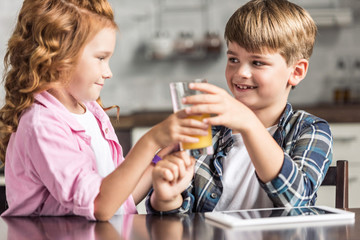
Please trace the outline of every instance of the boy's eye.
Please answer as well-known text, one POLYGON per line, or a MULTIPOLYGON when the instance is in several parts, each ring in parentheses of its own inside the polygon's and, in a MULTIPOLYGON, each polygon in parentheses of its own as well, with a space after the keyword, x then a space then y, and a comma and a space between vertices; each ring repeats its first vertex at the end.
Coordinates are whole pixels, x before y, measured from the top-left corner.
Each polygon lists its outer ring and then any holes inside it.
POLYGON ((264 63, 259 61, 253 61, 253 65, 257 66, 261 66, 265 64, 264 63))
POLYGON ((97 58, 101 61, 105 59, 105 57, 99 57, 97 58))
POLYGON ((228 62, 237 63, 239 62, 238 59, 230 57, 229 58, 228 60, 230 61, 228 62))

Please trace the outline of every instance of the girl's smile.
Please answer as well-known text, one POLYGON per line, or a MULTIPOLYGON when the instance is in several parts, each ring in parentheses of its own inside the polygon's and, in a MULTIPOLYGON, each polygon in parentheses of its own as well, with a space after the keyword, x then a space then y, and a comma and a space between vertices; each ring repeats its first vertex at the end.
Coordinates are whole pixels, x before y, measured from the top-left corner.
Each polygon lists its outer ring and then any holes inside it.
POLYGON ((112 77, 112 73, 109 64, 112 55, 114 51, 116 40, 116 30, 112 28, 104 28, 86 45, 73 74, 71 83, 68 89, 68 94, 74 97, 79 102, 95 101, 99 97, 106 80, 112 77))

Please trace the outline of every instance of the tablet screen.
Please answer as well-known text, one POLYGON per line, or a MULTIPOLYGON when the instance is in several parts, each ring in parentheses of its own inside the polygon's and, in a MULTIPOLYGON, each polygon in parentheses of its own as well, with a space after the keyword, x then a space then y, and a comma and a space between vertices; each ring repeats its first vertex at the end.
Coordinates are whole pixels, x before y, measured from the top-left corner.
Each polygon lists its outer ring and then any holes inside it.
POLYGON ((322 206, 314 206, 312 207, 305 207, 283 208, 274 208, 239 210, 219 212, 206 212, 205 217, 211 220, 230 226, 244 226, 264 224, 292 223, 318 221, 331 221, 335 220, 338 221, 342 219, 346 220, 350 219, 353 222, 355 214, 354 213, 338 209, 322 206))

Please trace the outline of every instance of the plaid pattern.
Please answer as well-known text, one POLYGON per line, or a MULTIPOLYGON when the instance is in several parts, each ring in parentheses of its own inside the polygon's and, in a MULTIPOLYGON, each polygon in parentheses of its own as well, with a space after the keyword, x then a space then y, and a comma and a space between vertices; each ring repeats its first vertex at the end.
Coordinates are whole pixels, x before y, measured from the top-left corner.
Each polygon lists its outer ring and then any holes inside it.
MULTIPOLYGON (((314 205, 316 200, 316 192, 322 181, 332 161, 332 137, 329 125, 326 121, 303 111, 293 111, 291 104, 288 103, 282 116, 278 124, 278 128, 273 136, 276 141, 284 152, 284 162, 281 170, 278 176, 270 182, 264 183, 259 180, 259 183, 266 192, 276 207, 303 206, 314 205)), ((188 189, 182 193, 184 201, 180 209, 174 211, 179 213, 192 212, 201 212, 212 211, 215 207, 221 196, 223 187, 222 184, 222 161, 232 147, 233 142, 231 129, 221 126, 213 126, 213 139, 214 155, 210 156, 202 155, 194 156, 197 160, 195 167, 195 174, 192 182, 188 189)), ((149 213, 157 213, 150 206, 148 199, 147 201, 147 209, 149 213)))

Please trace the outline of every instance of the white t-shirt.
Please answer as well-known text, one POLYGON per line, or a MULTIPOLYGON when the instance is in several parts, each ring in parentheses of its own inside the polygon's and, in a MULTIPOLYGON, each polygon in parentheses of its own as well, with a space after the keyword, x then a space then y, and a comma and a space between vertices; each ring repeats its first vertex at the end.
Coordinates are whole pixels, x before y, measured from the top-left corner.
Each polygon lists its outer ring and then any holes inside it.
MULTIPOLYGON (((273 207, 273 203, 269 198, 266 193, 261 187, 255 174, 255 169, 252 163, 242 138, 241 134, 233 134, 234 143, 233 146, 223 161, 223 192, 214 210, 215 211, 219 211, 243 209, 249 209, 273 207)), ((277 125, 267 129, 271 135, 277 130, 277 125)))
MULTIPOLYGON (((96 163, 99 175, 104 178, 109 174, 115 170, 115 167, 113 161, 109 144, 105 139, 102 134, 98 122, 94 116, 91 112, 86 110, 85 114, 73 114, 77 120, 84 128, 87 135, 91 137, 91 147, 95 155, 96 159, 96 163)), ((116 214, 122 214, 122 207, 120 207, 116 214)))
POLYGON ((85 133, 91 137, 91 147, 95 155, 98 172, 100 176, 105 177, 115 169, 111 154, 109 143, 105 140, 100 130, 99 124, 94 116, 90 111, 87 111, 83 114, 73 114, 76 118, 79 123, 85 128, 85 133))

